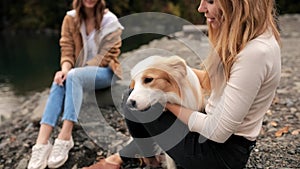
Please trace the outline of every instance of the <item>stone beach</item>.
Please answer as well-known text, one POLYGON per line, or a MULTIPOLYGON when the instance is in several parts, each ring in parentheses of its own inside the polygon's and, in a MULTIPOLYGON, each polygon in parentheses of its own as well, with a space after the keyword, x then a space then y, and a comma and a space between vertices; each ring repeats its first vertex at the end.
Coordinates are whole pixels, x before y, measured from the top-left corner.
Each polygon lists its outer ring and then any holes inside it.
MULTIPOLYGON (((90 165, 99 159, 118 151, 127 143, 129 136, 120 108, 121 93, 129 83, 129 71, 136 62, 152 54, 172 55, 176 54, 184 58, 191 67, 198 67, 203 58, 201 56, 207 54, 208 44, 205 38, 201 39, 191 33, 178 32, 173 35, 156 40, 133 51, 124 53, 120 56, 124 73, 124 80, 118 82, 112 88, 111 93, 113 97, 112 100, 106 101, 110 96, 110 90, 100 91, 96 93, 87 93, 83 104, 82 111, 79 116, 79 123, 75 125, 73 133, 73 138, 75 142, 75 146, 70 152, 68 161, 60 169, 75 169, 90 165), (109 104, 113 101, 114 105, 109 104)), ((249 169, 256 168, 261 169, 286 168, 300 168, 300 33, 299 29, 300 25, 300 14, 294 14, 292 15, 284 15, 279 17, 282 34, 282 72, 281 81, 276 93, 274 100, 263 121, 263 127, 257 140, 257 144, 252 153, 247 165, 249 169)), ((0 124, 0 169, 26 169, 30 156, 32 147, 35 143, 37 137, 39 126, 39 121, 50 89, 48 89, 42 92, 34 94, 30 97, 26 98, 22 98, 22 103, 12 113, 9 119, 3 119, 0 124)), ((56 137, 61 126, 61 121, 55 129, 52 138, 56 137)))

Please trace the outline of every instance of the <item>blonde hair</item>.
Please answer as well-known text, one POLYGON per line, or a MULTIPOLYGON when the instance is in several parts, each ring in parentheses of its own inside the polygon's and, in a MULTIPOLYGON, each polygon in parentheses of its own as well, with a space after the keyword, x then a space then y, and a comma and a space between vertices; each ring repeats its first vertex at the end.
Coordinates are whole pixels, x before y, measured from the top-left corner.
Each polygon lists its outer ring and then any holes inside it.
MULTIPOLYGON (((273 34, 280 45, 280 36, 277 23, 277 15, 274 0, 218 0, 214 2, 220 7, 219 16, 221 24, 219 29, 214 29, 209 25, 209 38, 216 53, 220 58, 223 68, 226 81, 228 81, 230 75, 230 71, 232 66, 236 60, 237 55, 246 45, 249 41, 257 37, 266 31, 270 29, 273 34)), ((209 59, 207 62, 210 63, 209 59)))
MULTIPOLYGON (((84 11, 83 0, 73 0, 73 9, 75 9, 76 10, 75 23, 78 31, 80 28, 80 26, 83 20, 86 19, 86 15, 84 11)), ((94 9, 95 23, 95 29, 98 30, 100 29, 101 24, 106 7, 106 4, 104 0, 98 0, 98 1, 94 9)))

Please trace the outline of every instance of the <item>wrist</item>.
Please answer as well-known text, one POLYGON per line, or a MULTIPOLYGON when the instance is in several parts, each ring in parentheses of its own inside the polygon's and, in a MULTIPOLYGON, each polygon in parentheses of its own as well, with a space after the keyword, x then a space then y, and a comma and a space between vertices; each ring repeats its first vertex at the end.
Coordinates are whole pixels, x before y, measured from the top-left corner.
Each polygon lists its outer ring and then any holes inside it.
POLYGON ((62 73, 67 74, 69 70, 67 69, 62 69, 61 72, 64 72, 62 73))
POLYGON ((188 127, 190 131, 193 131, 193 127, 194 127, 196 122, 197 116, 199 112, 195 111, 193 112, 192 112, 188 120, 188 127))
POLYGON ((64 62, 61 66, 61 71, 65 73, 67 73, 72 67, 72 65, 68 62, 64 62))

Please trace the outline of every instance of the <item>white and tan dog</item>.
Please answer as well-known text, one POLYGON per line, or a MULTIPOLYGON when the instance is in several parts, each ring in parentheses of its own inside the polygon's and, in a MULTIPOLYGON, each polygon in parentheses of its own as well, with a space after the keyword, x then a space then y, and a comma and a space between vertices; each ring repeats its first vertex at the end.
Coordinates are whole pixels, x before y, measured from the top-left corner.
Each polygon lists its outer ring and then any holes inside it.
MULTIPOLYGON (((132 82, 130 86, 133 90, 127 100, 127 104, 131 109, 140 110, 147 110, 153 105, 158 102, 163 105, 167 102, 181 105, 187 108, 195 110, 203 110, 205 103, 205 95, 209 90, 210 86, 208 80, 205 80, 204 71, 200 71, 192 68, 188 66, 184 60, 178 56, 165 57, 157 56, 151 56, 136 64, 131 71, 132 82)), ((167 155, 167 169, 176 168, 176 166, 171 163, 170 159, 167 155)))
POLYGON ((148 109, 152 105, 158 102, 164 104, 167 102, 181 105, 188 108, 195 110, 200 110, 204 107, 205 101, 204 97, 207 92, 209 88, 208 81, 204 79, 204 71, 200 71, 195 69, 190 68, 183 59, 178 56, 164 57, 158 56, 154 55, 156 56, 151 56, 141 61, 134 66, 131 72, 132 81, 130 87, 134 89, 127 100, 127 104, 131 106, 132 109, 143 110, 148 109))

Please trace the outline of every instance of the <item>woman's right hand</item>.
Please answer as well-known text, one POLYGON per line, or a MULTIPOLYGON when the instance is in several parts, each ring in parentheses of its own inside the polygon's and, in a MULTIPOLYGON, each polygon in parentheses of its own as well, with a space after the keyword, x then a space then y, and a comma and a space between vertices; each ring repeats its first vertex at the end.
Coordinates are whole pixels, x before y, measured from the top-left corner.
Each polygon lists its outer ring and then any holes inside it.
POLYGON ((69 72, 65 71, 57 71, 54 78, 54 82, 61 86, 63 86, 63 84, 67 76, 67 73, 69 72))
POLYGON ((64 62, 61 66, 61 70, 56 72, 54 79, 54 82, 61 86, 63 86, 63 84, 66 78, 67 78, 67 73, 68 75, 69 70, 71 70, 72 66, 69 62, 64 62))

